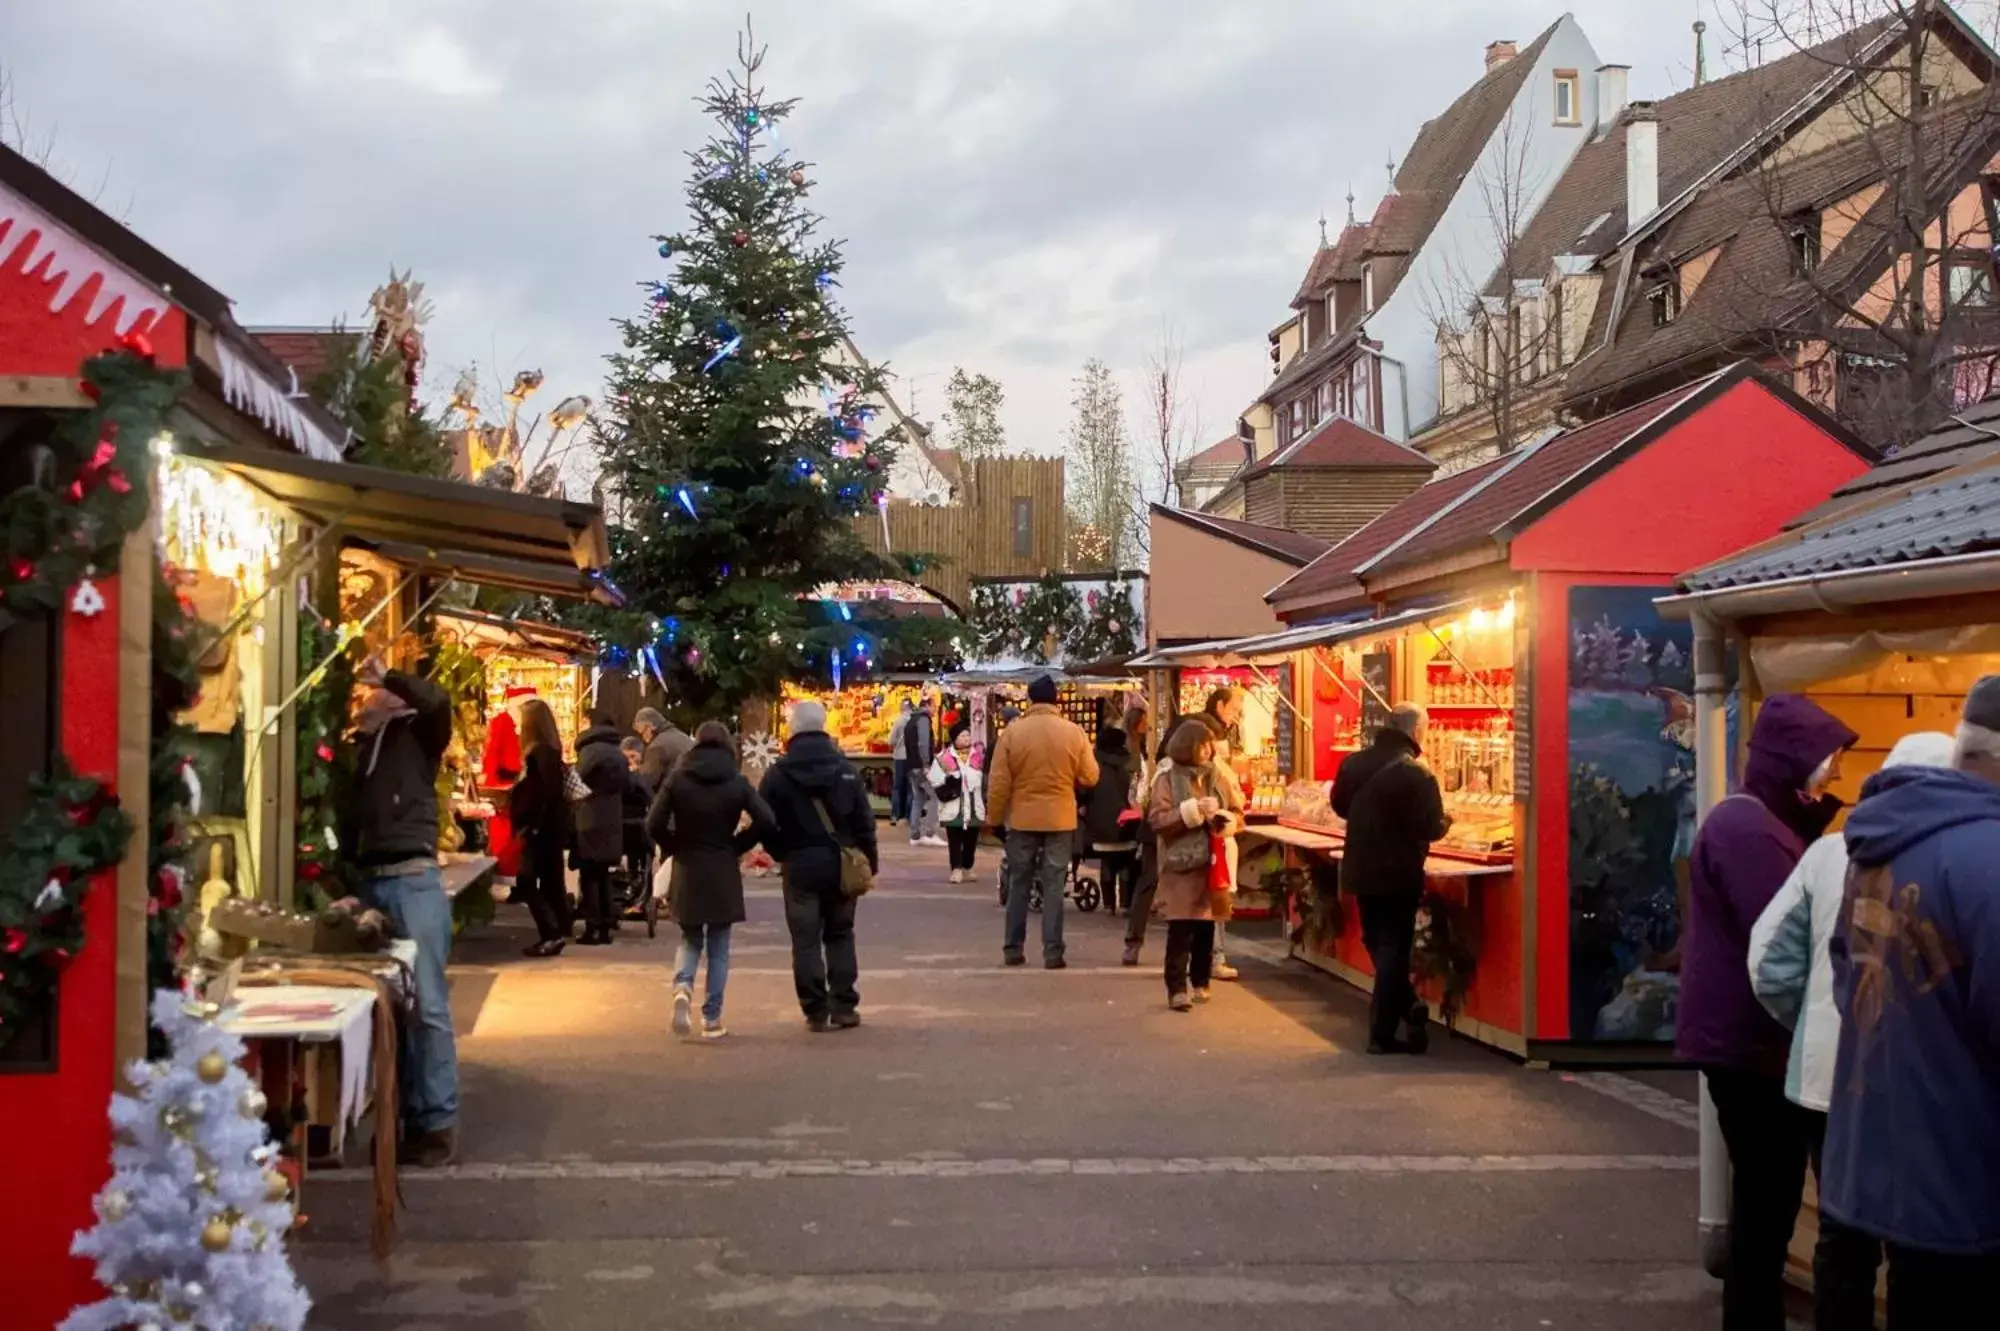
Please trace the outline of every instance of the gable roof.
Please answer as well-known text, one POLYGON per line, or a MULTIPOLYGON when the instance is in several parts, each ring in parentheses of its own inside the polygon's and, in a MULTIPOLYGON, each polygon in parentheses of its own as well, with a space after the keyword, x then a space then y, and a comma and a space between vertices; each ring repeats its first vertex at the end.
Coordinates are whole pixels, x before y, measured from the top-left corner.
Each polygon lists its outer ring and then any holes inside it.
POLYGON ((1314 598, 1332 602, 1361 598, 1365 591, 1355 572, 1418 525, 1442 511, 1509 461, 1504 458, 1430 481, 1326 552, 1298 573, 1266 594, 1266 602, 1303 601, 1314 598))
MULTIPOLYGON (((315 402, 285 396, 290 377, 285 367, 238 324, 227 297, 19 152, 0 143, 0 261, 45 265, 44 276, 55 277, 49 256, 58 241, 45 234, 25 245, 28 231, 59 226, 172 301, 214 332, 218 383, 203 383, 246 420, 259 422, 279 442, 324 460, 339 460, 349 433, 344 426, 315 402)), ((88 279, 73 270, 63 277, 72 293, 88 279)), ((191 368, 203 365, 197 355, 190 358, 191 368)))
POLYGON ((1183 460, 1177 469, 1181 473, 1205 472, 1234 474, 1244 463, 1248 450, 1245 441, 1237 435, 1232 434, 1200 450, 1183 460))
POLYGON ((1677 582, 1684 591, 1699 592, 2000 550, 2000 458, 1989 457, 1929 478, 1880 492, 1871 502, 1856 504, 1797 530, 1682 576, 1677 582))
POLYGON ((251 326, 244 330, 278 361, 296 376, 296 386, 301 391, 309 391, 313 382, 340 356, 351 356, 363 340, 360 332, 337 327, 251 326))
MULTIPOLYGON (((1372 255, 1409 255, 1423 246, 1476 163, 1563 20, 1559 19, 1512 58, 1488 71, 1441 114, 1422 126, 1396 173, 1391 191, 1384 196, 1369 222, 1345 229, 1336 245, 1316 251, 1295 304, 1323 293, 1324 285, 1351 262, 1355 267, 1372 255)), ((1371 312, 1358 310, 1334 336, 1297 358, 1268 386, 1260 400, 1267 400, 1331 360, 1341 350, 1352 345, 1352 336, 1371 312)), ((1376 281, 1375 303, 1378 310, 1394 293, 1406 264, 1387 265, 1376 281)))
POLYGON ((1303 567, 1330 548, 1327 542, 1311 536, 1276 527, 1153 503, 1149 508, 1152 514, 1223 539, 1298 567, 1303 567))
POLYGON ((1429 458, 1350 419, 1336 416, 1315 430, 1272 455, 1251 465, 1242 473, 1245 480, 1282 469, 1331 468, 1383 468, 1434 471, 1436 464, 1429 458))

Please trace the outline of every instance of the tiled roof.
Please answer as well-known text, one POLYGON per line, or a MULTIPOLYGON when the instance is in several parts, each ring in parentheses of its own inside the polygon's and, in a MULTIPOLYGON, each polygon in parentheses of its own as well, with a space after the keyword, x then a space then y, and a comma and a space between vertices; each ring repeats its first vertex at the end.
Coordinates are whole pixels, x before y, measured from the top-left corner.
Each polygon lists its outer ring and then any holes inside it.
POLYGON ((1355 574, 1357 570, 1411 530, 1455 502, 1510 460, 1500 459, 1429 482, 1328 551, 1266 596, 1266 601, 1294 601, 1309 597, 1338 600, 1361 596, 1363 589, 1355 574))
POLYGON ((1571 485, 1614 452, 1726 378, 1718 374, 1613 415, 1563 432, 1503 458, 1503 464, 1427 525, 1362 568, 1363 573, 1415 565, 1490 543, 1518 518, 1571 485))
POLYGON ((1360 264, 1364 255, 1370 250, 1373 231, 1371 224, 1358 222, 1346 225, 1332 245, 1321 245, 1293 302, 1295 308, 1324 297, 1328 288, 1337 281, 1360 281, 1360 264))
MULTIPOLYGON (((1762 345, 1817 304, 1811 285, 1794 275, 1791 241, 1780 218, 1833 205, 1900 166, 1908 144, 1902 135, 1860 136, 1771 168, 1744 167, 1738 174, 1707 186, 1642 246, 1624 296, 1618 326, 1605 338, 1616 295, 1608 288, 1599 299, 1585 346, 1590 349, 1569 374, 1564 400, 1577 404, 1682 366, 1693 370, 1762 345), (1660 280, 1643 271, 1662 262, 1676 267, 1711 250, 1716 260, 1670 324, 1656 328, 1645 291, 1660 280)), ((1778 64, 1806 64, 1776 81, 1747 84, 1738 102, 1741 118, 1737 135, 1746 142, 1779 119, 1828 74, 1827 55, 1808 51, 1778 64)), ((1888 201, 1876 213, 1855 223, 1843 241, 1826 252, 1813 283, 1830 290, 1865 278, 1885 260, 1888 201)), ((1939 110, 1926 138, 1941 158, 1946 144, 1965 164, 1986 160, 2000 135, 1981 96, 1939 110)), ((1852 45, 1870 30, 1837 40, 1852 45)))
POLYGON ((1246 443, 1238 436, 1233 434, 1196 452, 1181 463, 1179 469, 1184 472, 1200 471, 1227 472, 1232 473, 1244 464, 1247 452, 1246 443))
MULTIPOLYGON (((1654 103, 1659 142, 1659 197, 1664 203, 1673 200, 1745 145, 1757 129, 1799 102, 1830 72, 1825 47, 1798 53, 1676 93, 1654 103)), ((1586 143, 1577 153, 1515 246, 1514 278, 1542 278, 1557 255, 1572 254, 1600 257, 1612 251, 1629 227, 1626 206, 1626 121, 1622 118, 1606 137, 1586 143)), ((1497 295, 1507 275, 1497 272, 1487 294, 1497 295)))
POLYGON ((296 374, 300 390, 307 390, 338 356, 351 355, 360 342, 361 334, 332 327, 314 328, 252 326, 244 329, 252 338, 296 374))
MULTIPOLYGON (((1366 233, 1351 250, 1339 244, 1315 254, 1299 298, 1314 295, 1313 281, 1323 257, 1331 253, 1342 263, 1372 254, 1409 254, 1421 248, 1478 160, 1559 25, 1560 19, 1511 59, 1490 70, 1439 116, 1423 124, 1395 175, 1392 192, 1382 199, 1370 224, 1358 229, 1366 233)), ((1348 339, 1335 337, 1294 360, 1266 391, 1265 400, 1327 362, 1348 339)), ((1376 278, 1376 307, 1388 301, 1406 265, 1398 264, 1376 278)), ((1350 332, 1366 315, 1358 315, 1342 333, 1350 332)))
POLYGON ((1161 505, 1152 505, 1152 513, 1251 547, 1296 566, 1304 566, 1328 550, 1328 542, 1305 534, 1256 523, 1161 505))
POLYGON ((1245 480, 1279 469, 1341 467, 1434 470, 1436 464, 1422 454, 1344 417, 1335 417, 1311 433, 1248 468, 1244 473, 1245 480))
POLYGON ((2000 460, 1989 458, 1883 494, 1875 500, 1825 518, 1785 538, 1684 576, 1679 582, 1686 591, 1703 591, 1993 550, 2000 547, 2000 460))

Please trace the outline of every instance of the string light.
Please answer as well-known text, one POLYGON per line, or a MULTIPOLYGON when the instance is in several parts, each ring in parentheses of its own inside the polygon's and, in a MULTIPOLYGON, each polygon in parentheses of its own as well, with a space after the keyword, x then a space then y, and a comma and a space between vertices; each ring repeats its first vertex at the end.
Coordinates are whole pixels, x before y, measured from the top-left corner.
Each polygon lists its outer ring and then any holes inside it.
POLYGON ((284 522, 278 511, 238 476, 174 455, 169 441, 160 471, 164 555, 173 563, 234 580, 247 597, 260 595, 284 548, 284 522))

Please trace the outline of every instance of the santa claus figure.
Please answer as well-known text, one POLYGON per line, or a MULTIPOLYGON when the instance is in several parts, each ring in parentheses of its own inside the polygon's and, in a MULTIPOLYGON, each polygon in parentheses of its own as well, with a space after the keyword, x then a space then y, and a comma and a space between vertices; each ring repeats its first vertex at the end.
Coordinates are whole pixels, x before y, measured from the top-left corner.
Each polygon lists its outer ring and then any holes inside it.
POLYGON ((489 849, 498 861, 497 874, 511 878, 517 874, 519 849, 506 808, 507 795, 523 770, 519 731, 519 710, 524 700, 536 696, 536 690, 527 686, 509 686, 503 696, 503 707, 489 719, 481 761, 481 783, 487 797, 499 812, 488 824, 489 849))

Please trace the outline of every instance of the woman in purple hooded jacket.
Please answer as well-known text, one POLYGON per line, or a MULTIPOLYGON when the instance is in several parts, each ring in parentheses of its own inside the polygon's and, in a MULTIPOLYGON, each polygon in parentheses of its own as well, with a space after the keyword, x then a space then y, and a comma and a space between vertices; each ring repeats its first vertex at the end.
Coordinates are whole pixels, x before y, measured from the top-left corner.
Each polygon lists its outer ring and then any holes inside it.
POLYGON ((1801 1198, 1808 1155, 1808 1120, 1783 1092, 1791 1034, 1759 1003, 1750 982, 1747 957, 1752 926, 1810 844, 1826 830, 1842 806, 1825 788, 1838 776, 1839 755, 1859 738, 1850 728, 1802 696, 1780 694, 1765 700, 1756 717, 1741 789, 1710 811, 1693 843, 1689 912, 1684 929, 1676 1050, 1681 1059, 1700 1068, 1714 1103, 1732 1167, 1728 1273, 1724 1291, 1724 1331, 1779 1331, 1784 1325, 1783 1270, 1801 1198))

